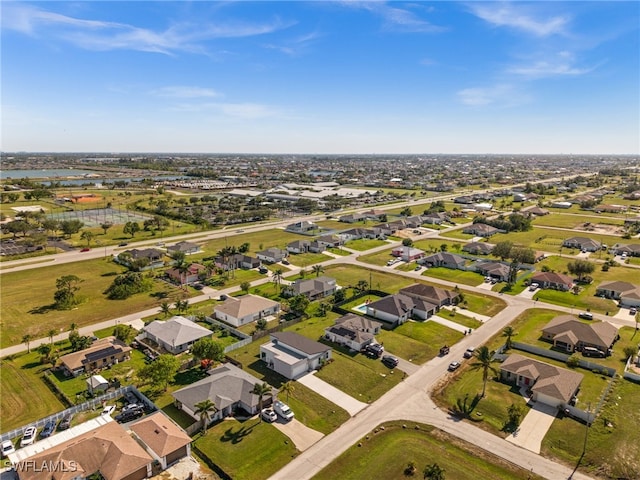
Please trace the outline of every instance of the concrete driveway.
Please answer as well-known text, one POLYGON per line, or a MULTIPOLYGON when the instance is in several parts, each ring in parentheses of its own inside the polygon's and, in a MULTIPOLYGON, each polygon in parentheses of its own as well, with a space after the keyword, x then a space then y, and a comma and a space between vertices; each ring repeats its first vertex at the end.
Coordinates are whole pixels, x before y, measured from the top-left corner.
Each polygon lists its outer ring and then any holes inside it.
POLYGON ((318 378, 313 374, 316 372, 311 372, 298 379, 298 382, 306 386, 334 403, 347 411, 352 416, 353 416, 369 405, 356 399, 334 387, 328 383, 318 378))
POLYGON ((295 418, 287 422, 280 418, 272 424, 289 438, 299 451, 304 451, 320 440, 324 435, 324 434, 308 427, 303 424, 295 418))
POLYGON ((557 408, 546 405, 539 402, 535 402, 527 414, 518 429, 512 434, 505 439, 512 443, 535 453, 540 453, 541 443, 554 420, 558 412, 557 408))

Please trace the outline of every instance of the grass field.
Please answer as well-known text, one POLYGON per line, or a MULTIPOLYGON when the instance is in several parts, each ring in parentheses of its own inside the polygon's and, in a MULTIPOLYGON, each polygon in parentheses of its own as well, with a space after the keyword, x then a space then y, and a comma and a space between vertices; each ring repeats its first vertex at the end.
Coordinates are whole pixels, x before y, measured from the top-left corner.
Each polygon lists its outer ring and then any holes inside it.
POLYGON ((383 431, 377 428, 367 438, 362 439, 361 446, 354 445, 333 461, 315 476, 313 480, 355 480, 375 478, 387 480, 399 480, 409 478, 423 478, 422 472, 427 465, 436 463, 443 468, 447 479, 460 480, 476 480, 480 478, 495 480, 537 480, 541 477, 532 474, 527 470, 520 469, 489 453, 445 433, 431 426, 406 421, 385 423, 383 431), (404 471, 409 462, 415 462, 417 471, 414 477, 407 476, 404 471), (409 428, 401 428, 404 423, 409 428))
MULTIPOLYGON (((558 213, 537 217, 536 216, 533 224, 536 226, 549 226, 561 228, 575 229, 577 227, 589 222, 594 225, 601 224, 615 226, 622 226, 624 222, 618 219, 599 216, 592 216, 585 214, 568 214, 558 213)), ((585 236, 594 235, 589 232, 585 232, 585 236)))
POLYGON ((323 262, 332 259, 333 257, 325 255, 321 253, 310 253, 297 254, 289 256, 289 260, 291 264, 303 268, 308 268, 311 272, 311 266, 315 264, 323 262))
POLYGON ((484 277, 480 274, 475 272, 459 270, 455 270, 443 267, 434 267, 423 270, 422 275, 424 276, 431 277, 458 283, 465 285, 476 286, 482 283, 484 277))
POLYGON ((342 286, 355 286, 360 280, 371 281, 372 288, 382 290, 388 292, 395 292, 399 289, 410 285, 414 283, 411 279, 389 274, 389 273, 348 265, 331 265, 326 267, 324 275, 326 275, 337 279, 337 283, 342 286))
POLYGON ((360 239, 356 240, 352 240, 345 243, 345 247, 355 250, 360 251, 364 251, 381 246, 388 243, 382 240, 368 239, 360 239))
POLYGON ((67 331, 71 323, 76 323, 79 327, 119 317, 134 312, 156 307, 163 301, 173 302, 190 293, 162 281, 154 281, 154 288, 151 292, 135 295, 126 300, 109 300, 103 293, 112 282, 115 276, 123 272, 124 268, 110 261, 96 259, 81 262, 49 266, 36 269, 5 273, 2 277, 2 302, 0 309, 1 324, 0 329, 1 338, 0 345, 4 347, 21 343, 23 335, 30 334, 36 337, 45 337, 50 329, 61 331, 67 331), (70 311, 52 309, 56 279, 66 275, 76 275, 83 280, 77 295, 82 301, 77 307, 70 311))
POLYGON ((224 420, 211 427, 205 435, 199 435, 194 442, 196 447, 207 457, 235 480, 259 480, 267 478, 284 466, 299 453, 291 441, 272 425, 255 418, 240 422, 236 420, 224 420))

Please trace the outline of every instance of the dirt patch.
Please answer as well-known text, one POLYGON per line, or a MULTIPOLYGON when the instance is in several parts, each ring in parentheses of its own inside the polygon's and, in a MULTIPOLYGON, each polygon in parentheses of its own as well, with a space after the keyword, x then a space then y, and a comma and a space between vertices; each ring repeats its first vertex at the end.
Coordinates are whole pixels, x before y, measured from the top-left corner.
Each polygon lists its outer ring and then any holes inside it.
POLYGON ((624 233, 624 229, 620 226, 616 225, 604 224, 595 224, 588 222, 584 223, 576 226, 575 230, 585 231, 598 234, 613 235, 618 235, 624 233))

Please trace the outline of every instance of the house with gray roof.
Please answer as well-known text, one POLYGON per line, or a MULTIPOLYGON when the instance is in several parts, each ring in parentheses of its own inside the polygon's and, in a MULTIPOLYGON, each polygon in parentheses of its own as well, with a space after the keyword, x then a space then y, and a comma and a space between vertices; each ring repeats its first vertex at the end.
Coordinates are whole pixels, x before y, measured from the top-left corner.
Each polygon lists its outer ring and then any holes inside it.
POLYGON ((281 261, 287 257, 289 253, 285 250, 282 250, 278 248, 272 247, 258 252, 257 251, 256 255, 258 259, 264 262, 271 263, 276 263, 281 261))
POLYGON ((336 279, 325 276, 314 277, 316 278, 303 279, 299 279, 293 282, 283 293, 283 294, 289 291, 289 296, 304 295, 311 301, 326 297, 334 294, 337 288, 337 284, 336 279))
POLYGON ((249 294, 237 297, 227 297, 223 303, 214 307, 214 318, 222 321, 237 327, 268 317, 277 315, 280 311, 280 303, 257 295, 249 294))
POLYGON ((490 277, 499 281, 508 281, 509 277, 510 267, 500 262, 478 262, 476 265, 476 271, 486 277, 490 277))
POLYGON ((308 252, 310 247, 310 242, 306 240, 296 240, 287 244, 286 248, 289 253, 295 254, 299 254, 308 252))
POLYGON ((296 379, 307 373, 317 369, 325 362, 331 358, 331 347, 318 342, 293 332, 286 331, 271 333, 271 343, 265 343, 260 346, 260 359, 266 363, 268 367, 287 378, 296 379))
POLYGON ((334 325, 330 326, 325 329, 325 338, 330 341, 347 347, 360 352, 367 344, 375 343, 375 335, 379 333, 382 327, 381 323, 359 315, 350 313, 337 319, 334 325))
POLYGON ((457 292, 430 285, 419 283, 403 288, 398 292, 414 299, 420 299, 436 306, 436 311, 438 311, 442 306, 456 304, 460 298, 457 292))
POLYGON ((166 321, 162 321, 156 320, 145 326, 141 334, 143 337, 151 340, 169 352, 175 354, 181 353, 189 349, 195 341, 201 338, 211 337, 213 332, 186 318, 181 316, 175 316, 166 321))
POLYGON ((519 354, 510 354, 500 366, 500 374, 502 379, 521 387, 527 387, 531 392, 531 399, 535 402, 539 402, 554 407, 560 407, 568 405, 579 390, 583 378, 583 374, 559 367, 554 366, 519 354))
POLYGON ((441 267, 464 270, 465 269, 466 259, 460 255, 443 252, 440 252, 424 257, 418 260, 418 263, 430 267, 441 267))
POLYGON ((629 256, 640 256, 640 244, 619 244, 612 248, 614 255, 621 255, 625 253, 629 256))
MULTIPOLYGON (((259 405, 259 397, 251 392, 256 384, 260 384, 264 382, 243 370, 231 364, 227 363, 207 371, 208 376, 185 387, 173 393, 175 406, 196 420, 200 421, 200 415, 196 413, 198 403, 208 399, 216 406, 217 412, 210 417, 212 422, 234 414, 240 410, 252 415, 258 413, 259 405)), ((263 405, 268 405, 277 392, 276 388, 272 390, 272 396, 263 396, 263 405)))
POLYGON ((164 266, 164 252, 154 248, 150 248, 146 249, 132 249, 123 251, 114 257, 114 261, 130 268, 139 265, 138 271, 146 270, 164 266))
POLYGON ((181 252, 188 255, 200 252, 200 246, 194 243, 186 241, 182 241, 166 248, 169 253, 181 252))
POLYGON ((313 222, 304 220, 306 221, 302 221, 287 225, 285 230, 289 232, 300 233, 307 233, 307 232, 319 230, 319 226, 313 222))
POLYGON ((576 236, 578 237, 572 237, 564 240, 562 245, 563 247, 572 248, 583 250, 590 252, 594 252, 601 249, 601 243, 595 240, 589 238, 576 236))
POLYGON ((376 301, 366 304, 366 315, 367 315, 392 325, 394 327, 404 323, 412 317, 415 304, 414 300, 410 297, 402 294, 394 294, 380 299, 376 301))
POLYGON ((493 251, 494 245, 488 243, 480 242, 469 242, 462 247, 462 251, 475 255, 488 255, 493 251))
POLYGON ((461 231, 464 233, 471 234, 475 236, 482 237, 488 237, 501 232, 501 230, 490 225, 482 223, 475 223, 465 228, 461 231))
POLYGON ((596 289, 596 296, 601 296, 619 301, 619 305, 625 307, 640 307, 640 286, 628 282, 618 281, 602 282, 596 289))
POLYGON ((568 352, 582 351, 584 347, 591 347, 596 348, 606 354, 610 351, 616 341, 619 337, 617 327, 608 322, 600 322, 586 323, 582 322, 570 315, 561 315, 550 321, 542 330, 542 339, 553 343, 554 347, 559 348, 568 352))

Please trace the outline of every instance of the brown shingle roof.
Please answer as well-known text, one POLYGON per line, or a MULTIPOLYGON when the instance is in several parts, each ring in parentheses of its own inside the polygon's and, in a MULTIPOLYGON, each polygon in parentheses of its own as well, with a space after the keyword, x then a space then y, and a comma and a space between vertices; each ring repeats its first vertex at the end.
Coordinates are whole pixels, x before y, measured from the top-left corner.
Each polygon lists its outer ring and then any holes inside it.
POLYGON ((191 443, 191 439, 182 428, 179 427, 161 412, 157 412, 137 422, 131 426, 131 430, 154 452, 161 458, 191 443))
POLYGON ((546 334, 553 335, 556 339, 559 335, 566 336, 570 338, 576 338, 581 342, 601 347, 606 351, 612 344, 617 335, 617 327, 607 322, 598 322, 587 324, 580 321, 569 315, 561 315, 550 321, 542 330, 546 334))

